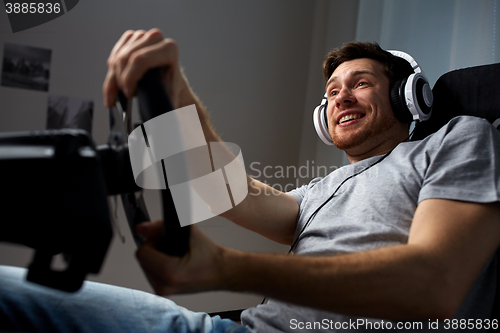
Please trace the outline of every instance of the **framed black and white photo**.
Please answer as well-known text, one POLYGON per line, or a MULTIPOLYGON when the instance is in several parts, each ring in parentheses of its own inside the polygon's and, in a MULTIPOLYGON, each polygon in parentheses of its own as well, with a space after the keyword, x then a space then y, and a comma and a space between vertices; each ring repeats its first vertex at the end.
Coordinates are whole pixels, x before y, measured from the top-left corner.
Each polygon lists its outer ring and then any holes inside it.
POLYGON ((49 87, 51 56, 52 51, 48 49, 9 43, 4 43, 4 49, 3 62, 1 80, 1 85, 8 87, 21 88, 40 91, 48 91, 49 87))

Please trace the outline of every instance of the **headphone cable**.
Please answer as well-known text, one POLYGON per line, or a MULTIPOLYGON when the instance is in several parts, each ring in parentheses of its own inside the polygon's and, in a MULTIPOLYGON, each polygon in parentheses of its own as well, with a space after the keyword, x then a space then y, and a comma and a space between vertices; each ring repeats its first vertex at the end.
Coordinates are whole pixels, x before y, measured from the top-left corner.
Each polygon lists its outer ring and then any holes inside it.
MULTIPOLYGON (((320 205, 311 215, 299 233, 297 237, 290 247, 288 254, 292 253, 293 249, 297 244, 301 236, 306 228, 311 222, 320 209, 324 207, 330 200, 334 198, 335 195, 344 183, 374 166, 383 161, 387 157, 391 154, 391 152, 400 144, 398 144, 374 163, 354 174, 348 177, 341 182, 327 200, 320 205)), ((410 140, 415 130, 415 127, 407 138, 400 143, 410 140)))
MULTIPOLYGON (((374 166, 378 164, 388 157, 392 152, 400 144, 398 144, 385 154, 382 157, 372 164, 352 175, 343 180, 337 187, 333 193, 313 212, 297 236, 295 240, 292 244, 288 252, 288 255, 291 254, 294 248, 297 244, 301 236, 306 228, 311 222, 320 209, 324 207, 330 200, 334 198, 335 195, 344 183, 374 166)), ((401 142, 402 143, 410 140, 413 135, 415 129, 414 127, 412 131, 406 139, 401 142)), ((267 295, 262 301, 261 304, 264 304, 267 299, 267 295)))

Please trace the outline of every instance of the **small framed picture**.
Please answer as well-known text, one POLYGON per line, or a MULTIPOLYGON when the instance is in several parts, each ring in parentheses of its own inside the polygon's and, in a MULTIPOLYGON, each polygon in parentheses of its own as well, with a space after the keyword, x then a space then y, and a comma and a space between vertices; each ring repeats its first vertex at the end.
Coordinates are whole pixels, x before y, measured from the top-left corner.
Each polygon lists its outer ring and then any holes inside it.
POLYGON ((48 49, 9 43, 4 43, 4 50, 1 81, 2 86, 28 89, 40 91, 48 91, 49 87, 51 56, 52 51, 48 49))

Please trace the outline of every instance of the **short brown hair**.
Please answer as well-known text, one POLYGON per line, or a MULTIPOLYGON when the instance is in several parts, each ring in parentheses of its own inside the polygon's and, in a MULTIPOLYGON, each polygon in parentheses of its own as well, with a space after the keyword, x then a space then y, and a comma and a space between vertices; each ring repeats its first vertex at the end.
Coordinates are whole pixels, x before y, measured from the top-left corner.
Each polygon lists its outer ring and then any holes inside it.
POLYGON ((392 55, 391 53, 384 50, 376 43, 353 41, 344 44, 342 47, 335 49, 329 52, 326 57, 323 64, 323 71, 325 78, 325 82, 327 81, 338 66, 342 63, 346 61, 362 58, 369 58, 379 61, 383 65, 385 73, 389 79, 391 86, 397 81, 408 76, 414 72, 412 67, 405 59, 392 55))

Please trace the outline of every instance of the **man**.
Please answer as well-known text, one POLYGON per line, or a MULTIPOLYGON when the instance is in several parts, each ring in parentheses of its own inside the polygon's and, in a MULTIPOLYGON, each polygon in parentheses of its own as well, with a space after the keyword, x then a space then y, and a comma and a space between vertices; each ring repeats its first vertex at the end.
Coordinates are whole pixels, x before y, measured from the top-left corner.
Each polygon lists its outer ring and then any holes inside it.
MULTIPOLYGON (((431 137, 421 142, 406 142, 409 126, 395 118, 389 98, 389 87, 406 71, 399 60, 372 44, 352 43, 330 54, 325 62, 328 128, 333 142, 346 152, 351 164, 288 194, 266 196, 266 185, 248 177, 249 195, 241 204, 222 215, 234 222, 280 243, 292 245, 295 255, 249 254, 217 246, 193 226, 189 253, 183 258, 169 257, 153 248, 161 229, 161 221, 140 224, 136 230, 149 240, 137 250, 137 258, 157 294, 164 295, 211 290, 225 290, 255 292, 272 297, 268 303, 246 311, 242 314, 242 325, 191 313, 160 298, 132 295, 112 287, 87 284, 81 294, 70 301, 69 322, 78 327, 75 312, 87 318, 86 323, 96 329, 150 329, 154 326, 169 332, 189 332, 204 328, 209 332, 239 331, 270 332, 356 329, 360 331, 381 328, 408 329, 403 320, 418 320, 412 328, 423 332, 436 319, 442 319, 446 329, 450 318, 488 319, 492 301, 486 298, 491 282, 489 261, 500 243, 500 216, 498 179, 492 180, 499 162, 494 152, 500 148, 500 138, 488 123, 474 118, 457 118, 431 137), (104 319, 99 316, 99 309, 118 304, 104 319), (93 310, 82 306, 86 300, 99 304, 93 310), (482 298, 485 309, 477 312, 477 300, 482 298), (112 325, 115 320, 126 320, 127 325, 112 325), (480 149, 488 153, 477 154, 480 149)), ((191 90, 179 66, 178 51, 175 42, 164 38, 158 30, 125 32, 112 51, 103 90, 106 106, 113 104, 119 89, 133 97, 136 83, 148 68, 161 67, 168 92, 176 108, 192 104, 196 105, 207 142, 220 140, 211 125, 204 107, 191 90)), ((2 306, 6 317, 22 316, 22 311, 49 313, 44 319, 58 317, 53 305, 61 299, 46 291, 28 295, 26 291, 18 298, 9 295, 10 307, 2 306), (42 302, 51 299, 48 307, 42 302)), ((11 277, 8 289, 15 283, 11 277)))

